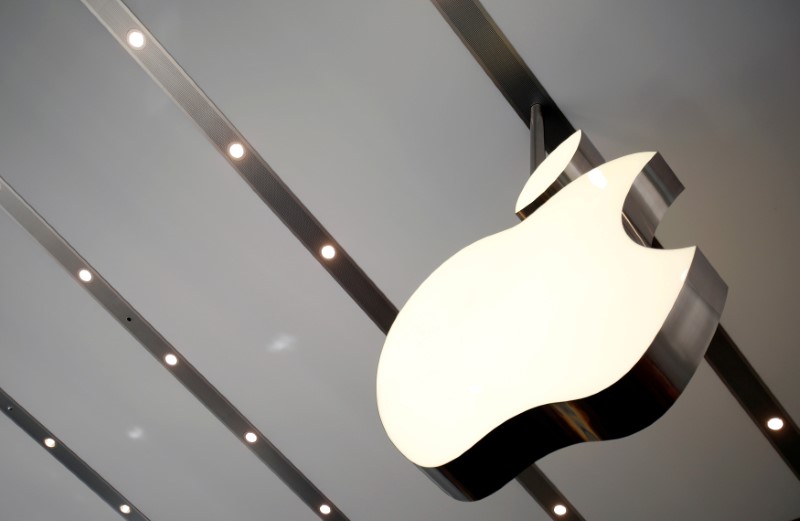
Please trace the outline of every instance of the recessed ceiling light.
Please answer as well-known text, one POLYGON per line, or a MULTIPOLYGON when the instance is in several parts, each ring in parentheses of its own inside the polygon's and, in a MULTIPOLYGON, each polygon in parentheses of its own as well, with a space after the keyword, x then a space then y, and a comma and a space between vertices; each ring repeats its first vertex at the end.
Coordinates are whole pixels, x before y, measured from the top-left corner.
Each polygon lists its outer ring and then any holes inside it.
POLYGON ((78 275, 81 280, 85 282, 87 282, 91 281, 93 277, 92 276, 91 272, 85 269, 83 269, 79 271, 78 275))
POLYGON ((127 41, 130 46, 135 49, 140 49, 144 47, 146 41, 143 33, 136 29, 130 30, 127 35, 127 41))
POLYGON ((249 442, 249 443, 253 443, 257 441, 257 439, 258 439, 256 434, 252 432, 247 432, 245 435, 245 440, 249 442))
POLYGON ((49 448, 54 448, 56 444, 55 440, 52 438, 46 438, 44 441, 44 445, 49 448))
POLYGON ((567 509, 564 505, 560 504, 559 504, 555 506, 553 510, 556 515, 561 516, 565 515, 567 513, 567 509))
POLYGON ((331 508, 329 505, 325 504, 324 504, 319 507, 320 512, 325 515, 329 514, 331 512, 331 508))
POLYGON ((784 425, 784 421, 780 418, 776 417, 772 417, 774 418, 769 419, 767 423, 768 428, 769 428, 774 431, 776 431, 782 429, 784 425))
POLYGON ((124 514, 128 514, 131 512, 131 508, 130 506, 126 504, 122 504, 119 508, 120 511, 124 514))
POLYGON ((245 155, 245 150, 242 144, 238 142, 233 142, 235 143, 230 144, 228 150, 229 155, 234 159, 240 159, 245 155))
POLYGON ((336 256, 336 252, 335 248, 331 245, 326 245, 322 247, 321 251, 321 255, 326 259, 332 259, 336 256))
POLYGON ((167 354, 164 359, 167 364, 171 366, 175 366, 178 362, 178 358, 173 354, 167 354))

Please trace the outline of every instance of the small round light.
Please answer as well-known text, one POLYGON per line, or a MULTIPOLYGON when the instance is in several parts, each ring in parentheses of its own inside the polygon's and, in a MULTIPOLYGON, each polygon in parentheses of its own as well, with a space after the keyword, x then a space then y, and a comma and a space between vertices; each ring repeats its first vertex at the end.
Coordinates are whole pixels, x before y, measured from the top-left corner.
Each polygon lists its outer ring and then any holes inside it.
POLYGON ((567 508, 563 505, 561 504, 557 504, 553 509, 554 513, 559 516, 564 516, 567 512, 567 508))
POLYGON ((330 514, 331 510, 331 508, 329 505, 325 504, 324 504, 319 507, 319 511, 323 514, 325 515, 330 514))
POLYGON ((250 443, 252 443, 256 442, 258 438, 256 434, 252 432, 247 432, 245 435, 245 440, 250 443))
POLYGON ((175 366, 178 362, 178 358, 173 354, 167 354, 164 359, 167 364, 171 366, 175 366))
POLYGON ((133 29, 127 33, 127 41, 130 46, 135 49, 140 49, 144 47, 145 43, 145 37, 143 33, 137 29, 133 29))
POLYGON ((240 159, 245 155, 245 150, 242 144, 237 142, 235 142, 229 145, 228 151, 229 155, 234 159, 240 159))
POLYGON ((322 257, 329 260, 334 258, 336 254, 336 252, 335 248, 331 245, 326 245, 321 248, 321 253, 322 257))
POLYGON ((124 514, 128 514, 131 512, 131 508, 130 506, 126 504, 122 504, 121 506, 120 504, 119 510, 124 514))
POLYGON ((774 431, 777 431, 783 428, 784 424, 784 421, 780 418, 776 417, 772 417, 774 418, 769 419, 767 423, 768 428, 774 431))
POLYGON ((44 441, 44 445, 49 448, 54 448, 56 445, 56 443, 54 439, 50 438, 46 438, 44 441))
POLYGON ((79 271, 78 275, 81 280, 85 282, 89 282, 91 281, 93 277, 90 271, 86 270, 87 269, 83 269, 79 271))

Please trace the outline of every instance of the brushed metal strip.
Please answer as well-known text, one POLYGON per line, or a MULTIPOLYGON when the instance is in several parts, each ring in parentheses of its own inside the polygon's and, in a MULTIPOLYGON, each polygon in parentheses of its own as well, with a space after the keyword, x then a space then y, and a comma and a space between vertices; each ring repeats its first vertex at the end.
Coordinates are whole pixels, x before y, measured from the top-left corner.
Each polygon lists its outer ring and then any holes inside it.
POLYGON ((540 105, 545 129, 544 134, 545 146, 548 151, 552 150, 572 134, 575 130, 536 77, 534 75, 483 6, 478 0, 431 0, 434 5, 459 38, 527 126, 531 123, 531 106, 540 105))
POLYGON ((54 259, 88 292, 151 354, 202 404, 264 463, 318 516, 325 520, 347 521, 348 519, 277 447, 224 396, 166 339, 127 301, 40 215, 0 176, 0 206, 49 252, 54 259), (90 282, 82 282, 77 274, 85 268, 93 275, 90 282), (172 367, 163 360, 168 353, 177 356, 178 363, 172 367), (243 436, 248 432, 254 432, 258 438, 255 443, 246 443, 243 436), (319 507, 324 504, 331 506, 330 514, 324 515, 319 512, 319 507))
POLYGON ((722 380, 740 404, 770 442, 775 450, 779 452, 796 476, 800 480, 800 432, 796 423, 781 405, 723 328, 719 326, 706 353, 706 360, 722 380), (780 417, 784 422, 784 427, 778 431, 768 430, 767 421, 773 417, 780 417))
POLYGON ((537 104, 531 107, 530 121, 529 125, 530 131, 530 171, 534 172, 546 157, 544 138, 544 132, 543 119, 541 113, 541 106, 537 104))
MULTIPOLYGON (((281 180, 266 162, 141 22, 120 0, 82 0, 86 6, 151 77, 201 129, 216 148, 260 197, 323 265, 382 331, 387 333, 398 312, 396 308, 281 180), (127 33, 133 29, 139 29, 145 36, 147 43, 143 49, 133 51, 126 42, 127 33), (230 159, 226 149, 232 141, 241 142, 245 149, 245 158, 235 161, 230 159), (337 249, 336 262, 323 261, 318 253, 323 244, 333 244, 337 249)), ((521 86, 505 94, 509 101, 519 100, 525 107, 516 111, 525 119, 530 117, 532 104, 540 104, 548 120, 548 128, 557 128, 553 121, 561 121, 567 125, 561 132, 566 138, 572 130, 564 116, 548 96, 528 99, 526 95, 520 98, 519 93, 545 92, 529 71, 519 77, 521 86)), ((544 136, 546 146, 555 147, 562 139, 559 133, 551 131, 544 136)), ((516 65, 525 63, 517 56, 516 65)), ((508 71, 515 71, 514 66, 510 66, 508 71)))
MULTIPOLYGON (((398 312, 397 309, 288 188, 266 162, 141 22, 120 0, 82 0, 87 7, 151 77, 201 129, 212 143, 251 187, 322 264, 383 332, 387 333, 398 312), (143 49, 133 51, 126 43, 125 38, 131 29, 139 29, 145 36, 147 43, 143 49), (227 146, 235 140, 243 144, 246 153, 242 160, 232 161, 227 154, 227 146), (319 250, 323 244, 333 244, 337 249, 336 263, 320 260, 319 250)), ((552 112, 554 104, 549 102, 547 111, 552 112)), ((528 103, 526 111, 529 115, 532 103, 528 103)), ((547 100, 535 100, 539 103, 547 100)))
MULTIPOLYGON (((431 0, 438 10, 522 119, 525 124, 530 125, 530 107, 538 102, 542 107, 546 151, 551 151, 575 130, 478 0, 431 0)), ((754 369, 747 361, 740 349, 720 325, 705 356, 706 361, 712 366, 719 377, 787 465, 800 479, 800 430, 754 369), (765 421, 772 416, 780 416, 785 424, 781 431, 771 431, 765 425, 765 421)), ((602 157, 588 146, 586 167, 594 167, 603 163, 602 157)), ((660 247, 657 238, 652 238, 653 247, 660 247)), ((623 215, 630 222, 629 216, 623 215)))
POLYGON ((45 448, 48 452, 114 510, 118 514, 128 521, 149 521, 148 517, 62 441, 10 396, 4 389, 0 386, 0 406, 7 417, 30 436, 37 444, 44 448, 43 441, 47 438, 51 438, 57 442, 53 448, 45 448), (129 514, 124 514, 118 509, 123 505, 128 505, 131 510, 129 514))
MULTIPOLYGON (((337 246, 337 257, 344 260, 345 268, 337 270, 334 264, 322 261, 323 265, 385 333, 398 312, 385 296, 341 248, 283 183, 269 166, 245 140, 235 128, 126 7, 117 0, 83 0, 87 6, 151 76, 200 127, 223 155, 229 142, 236 140, 243 144, 247 153, 244 160, 229 162, 317 258, 322 244, 330 243, 337 246), (125 35, 131 28, 139 28, 146 36, 149 44, 142 51, 131 51, 124 42, 125 35)), ((431 0, 436 7, 526 124, 530 122, 532 105, 541 105, 543 117, 547 122, 545 145, 549 151, 574 131, 572 126, 479 2, 474 0, 431 0)), ((730 389, 742 385, 718 372, 730 389)), ((761 422, 756 423, 771 441, 774 433, 766 432, 761 422)), ((728 336, 729 348, 741 353, 728 336)), ((746 410, 754 419, 760 416, 753 411, 746 410)), ((798 428, 788 421, 795 434, 798 428)), ((789 463, 784 453, 779 450, 783 458, 789 463)), ((748 392, 742 388, 739 394, 748 392)))
POLYGON ((583 516, 577 510, 539 468, 538 466, 534 464, 523 471, 517 479, 522 486, 553 519, 561 521, 585 521, 583 516), (568 511, 564 514, 559 516, 554 513, 554 507, 560 504, 565 506, 568 511))
POLYGON ((200 128, 210 141, 245 181, 322 265, 383 332, 387 333, 398 310, 332 236, 295 195, 254 148, 173 58, 121 0, 82 0, 85 5, 151 77, 200 128), (146 43, 141 50, 132 49, 126 42, 127 33, 136 28, 145 35, 146 43), (231 159, 226 152, 232 142, 240 142, 246 151, 244 157, 238 160, 231 159), (320 249, 328 243, 336 248, 336 258, 328 260, 321 257, 320 249))

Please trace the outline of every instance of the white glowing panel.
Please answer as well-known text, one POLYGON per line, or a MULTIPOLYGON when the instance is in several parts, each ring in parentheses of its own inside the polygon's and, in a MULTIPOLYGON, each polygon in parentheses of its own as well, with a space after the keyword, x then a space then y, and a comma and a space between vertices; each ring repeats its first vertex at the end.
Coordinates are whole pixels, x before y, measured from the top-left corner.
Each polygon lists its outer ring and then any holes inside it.
MULTIPOLYGON (((440 467, 460 456, 503 422, 536 406, 588 397, 612 385, 627 373, 647 351, 675 303, 695 254, 695 247, 673 250, 655 250, 634 244, 622 228, 622 206, 635 179, 655 153, 649 152, 630 155, 604 164, 569 184, 520 224, 467 246, 439 267, 408 300, 387 337, 378 368, 377 397, 381 419, 390 438, 405 456, 421 467, 440 467)), ((533 201, 558 177, 577 146, 578 133, 551 154, 531 178, 519 201, 517 210, 533 201)))

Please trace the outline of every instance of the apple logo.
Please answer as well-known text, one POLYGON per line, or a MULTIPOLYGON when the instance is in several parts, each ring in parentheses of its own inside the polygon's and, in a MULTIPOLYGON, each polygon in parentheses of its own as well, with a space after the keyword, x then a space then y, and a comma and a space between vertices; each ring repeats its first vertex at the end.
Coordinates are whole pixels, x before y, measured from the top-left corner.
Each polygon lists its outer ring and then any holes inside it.
POLYGON ((437 268, 418 288, 399 313, 385 341, 377 371, 377 401, 382 424, 394 445, 455 499, 476 500, 492 494, 541 457, 574 443, 620 438, 642 430, 663 415, 676 400, 699 365, 718 323, 728 287, 696 247, 668 250, 651 248, 656 225, 683 187, 657 152, 632 154, 601 165, 569 182, 564 173, 584 138, 579 130, 551 153, 528 180, 517 204, 517 211, 535 209, 523 222, 465 247, 437 268))

